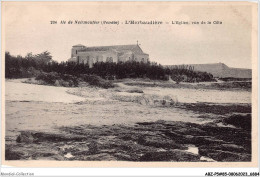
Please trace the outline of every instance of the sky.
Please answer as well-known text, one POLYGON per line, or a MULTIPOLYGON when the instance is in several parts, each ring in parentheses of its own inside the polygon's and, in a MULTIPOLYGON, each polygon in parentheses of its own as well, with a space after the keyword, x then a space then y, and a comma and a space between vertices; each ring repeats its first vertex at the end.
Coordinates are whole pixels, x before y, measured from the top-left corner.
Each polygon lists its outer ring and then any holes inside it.
POLYGON ((86 46, 98 46, 117 45, 136 44, 138 39, 140 46, 144 52, 149 54, 150 60, 164 65, 216 63, 221 62, 226 64, 231 67, 244 68, 252 68, 252 32, 252 4, 243 2, 233 3, 211 3, 206 2, 197 4, 193 3, 161 2, 126 2, 124 3, 116 2, 21 2, 4 2, 3 5, 3 35, 5 43, 5 51, 9 51, 13 55, 20 55, 24 56, 30 52, 37 54, 47 50, 50 52, 54 60, 59 61, 65 61, 70 58, 72 46, 76 44, 82 44, 86 46), (77 24, 60 24, 60 20, 70 21, 80 20, 87 21, 119 21, 120 25, 99 25, 77 24), (163 25, 139 25, 141 24, 130 25, 122 24, 126 20, 147 21, 152 20, 163 21, 163 25), (190 24, 195 21, 212 21, 219 21, 223 24, 190 24), (171 21, 188 21, 189 25, 173 25, 171 21), (50 24, 50 21, 57 21, 59 24, 50 24))

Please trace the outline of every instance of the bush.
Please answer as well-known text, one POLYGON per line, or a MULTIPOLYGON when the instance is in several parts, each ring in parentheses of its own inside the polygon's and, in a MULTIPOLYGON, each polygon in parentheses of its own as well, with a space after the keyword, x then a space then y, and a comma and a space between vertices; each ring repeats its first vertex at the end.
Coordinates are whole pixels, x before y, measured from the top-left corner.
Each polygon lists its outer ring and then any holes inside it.
POLYGON ((50 85, 54 85, 56 81, 56 80, 60 80, 61 79, 57 73, 53 72, 49 73, 42 73, 38 75, 35 79, 37 80, 41 80, 45 82, 46 84, 50 85))
POLYGON ((43 72, 37 76, 36 79, 36 80, 40 80, 44 82, 44 84, 57 86, 72 87, 76 87, 80 84, 78 83, 83 81, 89 84, 90 85, 99 87, 104 88, 111 88, 115 86, 109 81, 107 81, 98 76, 94 75, 90 75, 84 74, 85 75, 76 76, 65 74, 61 74, 54 72, 47 73, 43 72))
MULTIPOLYGON (((128 78, 148 78, 152 80, 168 80, 169 74, 177 83, 182 82, 197 82, 212 81, 214 80, 212 75, 208 73, 195 71, 193 67, 187 66, 177 66, 170 69, 159 64, 155 63, 148 62, 148 63, 132 61, 113 63, 115 62, 96 62, 91 69, 87 64, 81 64, 69 62, 61 62, 59 63, 52 60, 52 57, 48 51, 46 51, 36 55, 29 53, 24 57, 20 56, 13 56, 8 52, 5 53, 5 74, 6 78, 17 78, 32 77, 36 75, 35 71, 50 73, 55 72, 61 75, 54 74, 50 74, 48 79, 47 76, 39 76, 49 84, 54 84, 57 80, 56 76, 65 77, 60 79, 67 81, 65 83, 72 81, 73 85, 77 85, 74 78, 72 78, 68 75, 76 76, 78 77, 81 75, 96 75, 101 77, 101 78, 110 80, 128 78), (66 73, 69 78, 66 80, 66 73)), ((108 88, 112 86, 109 82, 102 81, 96 78, 89 78, 90 83, 97 86, 101 84, 101 87, 108 88)))
POLYGON ((46 73, 42 72, 34 79, 39 80, 40 80, 44 82, 44 84, 57 86, 72 87, 77 87, 78 85, 78 78, 75 76, 73 76, 65 74, 59 74, 55 72, 46 73))
POLYGON ((173 81, 174 81, 178 84, 183 81, 184 81, 184 76, 182 75, 177 75, 179 74, 174 75, 174 73, 171 77, 173 81))
POLYGON ((207 82, 216 81, 213 76, 212 74, 206 72, 194 71, 194 67, 193 67, 186 65, 178 65, 180 66, 176 66, 170 67, 168 72, 169 72, 172 79, 173 80, 177 82, 175 83, 186 82, 207 82))
POLYGON ((80 78, 84 79, 82 80, 84 81, 90 84, 90 85, 99 87, 104 88, 112 88, 115 86, 109 81, 107 81, 98 76, 94 75, 90 75, 84 74, 85 75, 80 75, 80 78))

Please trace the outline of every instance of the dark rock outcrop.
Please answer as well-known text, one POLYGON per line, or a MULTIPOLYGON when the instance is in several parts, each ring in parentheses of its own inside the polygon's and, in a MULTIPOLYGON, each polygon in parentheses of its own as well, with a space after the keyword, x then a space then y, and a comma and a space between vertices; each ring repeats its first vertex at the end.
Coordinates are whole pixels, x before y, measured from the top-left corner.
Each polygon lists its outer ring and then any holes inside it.
POLYGON ((251 161, 251 132, 247 129, 231 127, 221 127, 214 123, 200 124, 170 121, 157 121, 155 122, 143 122, 132 125, 112 125, 100 126, 84 125, 72 127, 60 127, 60 133, 32 132, 28 131, 22 132, 17 138, 17 143, 6 146, 6 160, 33 159, 66 160, 100 160, 145 161, 200 161, 200 157, 203 156, 219 161, 232 161, 236 162, 243 161, 251 161), (192 153, 187 151, 189 147, 198 148, 199 152, 192 153))
POLYGON ((171 150, 173 151, 159 152, 151 152, 145 153, 142 157, 141 155, 140 161, 200 161, 200 156, 195 154, 190 153, 185 151, 179 150, 171 150))
POLYGON ((18 137, 17 137, 16 141, 19 143, 32 143, 34 140, 34 138, 31 132, 25 131, 23 133, 22 131, 18 137))

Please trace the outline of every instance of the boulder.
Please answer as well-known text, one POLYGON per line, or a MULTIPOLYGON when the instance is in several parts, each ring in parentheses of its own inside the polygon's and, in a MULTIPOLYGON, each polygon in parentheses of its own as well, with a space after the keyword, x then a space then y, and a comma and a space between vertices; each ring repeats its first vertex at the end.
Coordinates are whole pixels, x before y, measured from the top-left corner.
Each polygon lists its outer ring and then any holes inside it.
POLYGON ((222 122, 225 124, 229 124, 237 127, 242 128, 246 130, 251 131, 252 121, 252 119, 251 114, 243 115, 237 114, 235 114, 223 119, 222 122))
POLYGON ((16 148, 16 150, 7 148, 5 151, 5 160, 18 160, 27 159, 28 157, 28 153, 25 152, 21 150, 17 150, 16 148))
POLYGON ((241 146, 233 144, 222 144, 218 145, 206 145, 200 146, 201 149, 216 150, 220 150, 232 152, 236 152, 240 153, 241 152, 245 152, 245 149, 241 146))
POLYGON ((208 155, 209 157, 215 160, 219 161, 223 161, 228 162, 228 161, 235 162, 247 161, 251 161, 251 156, 246 154, 242 154, 229 152, 225 151, 216 151, 212 153, 209 153, 208 155))
POLYGON ((21 132, 21 134, 17 137, 16 141, 19 143, 32 143, 34 140, 34 138, 31 132, 25 131, 26 132, 21 132))
POLYGON ((150 152, 146 153, 142 156, 141 156, 139 160, 142 161, 176 161, 189 162, 194 161, 192 162, 200 161, 200 156, 189 152, 175 149, 175 150, 168 151, 156 152, 150 152))
POLYGON ((155 147, 158 148, 175 149, 181 149, 185 148, 181 145, 176 143, 175 141, 168 139, 163 138, 159 136, 144 136, 146 137, 141 137, 138 139, 138 143, 142 145, 155 147))
POLYGON ((89 161, 117 161, 117 158, 109 154, 105 153, 99 153, 101 154, 96 154, 92 155, 84 156, 77 157, 76 159, 80 160, 89 161))
POLYGON ((176 130, 176 132, 187 135, 206 135, 206 132, 198 128, 194 127, 190 127, 188 128, 183 128, 176 130))
POLYGON ((241 146, 233 144, 223 144, 219 147, 222 147, 220 148, 227 151, 236 152, 242 152, 246 150, 241 146))
POLYGON ((88 150, 90 154, 94 154, 98 153, 98 146, 97 142, 93 141, 91 142, 90 142, 88 146, 89 150, 88 150))

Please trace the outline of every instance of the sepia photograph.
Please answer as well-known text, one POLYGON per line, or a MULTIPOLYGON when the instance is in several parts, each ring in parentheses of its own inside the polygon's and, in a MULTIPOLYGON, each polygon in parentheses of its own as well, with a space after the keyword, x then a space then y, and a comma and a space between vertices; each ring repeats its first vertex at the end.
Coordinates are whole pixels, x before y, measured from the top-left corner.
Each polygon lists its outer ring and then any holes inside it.
POLYGON ((120 166, 170 167, 185 166, 237 167, 239 166, 256 167, 258 160, 258 124, 257 119, 258 83, 257 39, 258 35, 257 16, 257 3, 248 2, 41 2, 2 2, 2 159, 2 163, 7 165, 32 167, 61 166, 93 166, 97 163, 105 162, 105 166, 121 167, 120 166))

